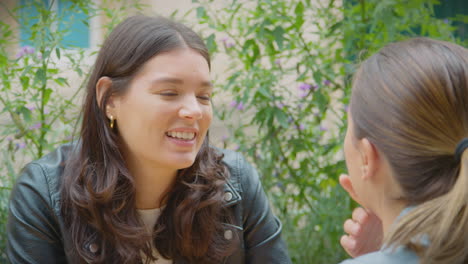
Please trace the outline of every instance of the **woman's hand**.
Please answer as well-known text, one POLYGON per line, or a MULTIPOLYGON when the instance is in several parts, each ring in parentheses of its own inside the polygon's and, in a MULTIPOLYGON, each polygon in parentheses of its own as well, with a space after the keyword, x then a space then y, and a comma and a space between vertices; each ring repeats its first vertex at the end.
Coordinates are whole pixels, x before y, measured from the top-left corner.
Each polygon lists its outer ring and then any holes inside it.
MULTIPOLYGON (((344 224, 344 230, 347 235, 342 236, 340 242, 342 246, 348 254, 354 258, 367 253, 379 250, 381 246, 383 237, 383 232, 381 220, 374 214, 358 206, 352 213, 352 219, 347 219, 344 224)), ((355 201, 359 203, 357 195, 355 193, 348 175, 341 175, 339 179, 341 185, 350 195, 355 201)))

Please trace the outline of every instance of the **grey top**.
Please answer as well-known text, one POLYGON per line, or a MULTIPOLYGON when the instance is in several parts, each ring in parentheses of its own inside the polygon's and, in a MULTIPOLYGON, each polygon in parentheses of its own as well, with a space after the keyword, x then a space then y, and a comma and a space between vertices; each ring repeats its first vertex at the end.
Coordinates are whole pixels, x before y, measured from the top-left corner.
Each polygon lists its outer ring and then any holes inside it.
POLYGON ((359 257, 353 259, 349 259, 342 262, 339 264, 404 264, 415 264, 419 263, 419 257, 412 251, 404 247, 399 247, 392 251, 388 249, 382 249, 378 251, 363 255, 359 257))
MULTIPOLYGON (((345 260, 339 264, 403 264, 419 264, 419 257, 414 252, 403 246, 399 246, 398 248, 392 249, 382 247, 379 251, 369 253, 353 259, 345 260)), ((397 222, 399 218, 408 213, 413 207, 408 207, 403 210, 394 222, 397 222)))

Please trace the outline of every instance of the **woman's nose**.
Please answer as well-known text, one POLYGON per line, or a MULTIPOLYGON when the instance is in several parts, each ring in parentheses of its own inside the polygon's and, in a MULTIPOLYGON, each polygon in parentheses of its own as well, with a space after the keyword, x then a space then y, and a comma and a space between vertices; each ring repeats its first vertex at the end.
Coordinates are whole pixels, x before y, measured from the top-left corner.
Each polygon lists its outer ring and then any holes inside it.
POLYGON ((190 96, 185 96, 187 97, 183 100, 182 105, 179 111, 179 115, 181 118, 193 120, 197 120, 202 118, 203 116, 202 110, 199 102, 196 96, 192 95, 190 96))

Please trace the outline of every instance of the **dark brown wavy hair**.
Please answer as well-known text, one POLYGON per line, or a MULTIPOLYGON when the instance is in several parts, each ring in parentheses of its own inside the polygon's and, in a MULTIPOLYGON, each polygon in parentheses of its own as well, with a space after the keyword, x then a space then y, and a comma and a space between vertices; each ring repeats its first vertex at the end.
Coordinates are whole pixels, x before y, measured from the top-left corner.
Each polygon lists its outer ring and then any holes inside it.
POLYGON ((222 155, 210 147, 207 135, 193 165, 178 172, 175 185, 165 198, 167 203, 156 224, 152 235, 148 234, 136 210, 134 181, 127 167, 121 151, 121 139, 118 132, 118 128, 110 129, 105 110, 108 99, 113 94, 125 94, 131 80, 147 61, 157 55, 171 50, 189 48, 204 56, 210 68, 210 58, 204 42, 193 30, 181 24, 162 17, 149 17, 140 15, 128 18, 117 26, 105 41, 99 53, 87 85, 86 95, 82 111, 82 120, 80 136, 75 153, 68 162, 61 185, 61 209, 72 243, 72 249, 79 257, 81 262, 94 263, 142 263, 141 253, 146 254, 146 261, 156 260, 149 242, 153 239, 156 248, 163 257, 193 263, 219 263, 223 257, 230 254, 236 239, 229 241, 223 237, 223 232, 231 221, 231 217, 223 203, 223 187, 228 175, 227 169, 221 161, 222 155), (96 83, 103 75, 112 79, 112 86, 105 93, 99 103, 96 94, 96 83), (91 249, 90 244, 98 246, 91 249))

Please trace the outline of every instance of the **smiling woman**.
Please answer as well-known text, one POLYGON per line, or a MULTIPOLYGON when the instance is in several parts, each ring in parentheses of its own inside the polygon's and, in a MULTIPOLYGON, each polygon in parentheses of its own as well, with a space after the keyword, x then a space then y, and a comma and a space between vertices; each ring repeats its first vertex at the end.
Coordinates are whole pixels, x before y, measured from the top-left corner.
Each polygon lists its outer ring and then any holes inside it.
POLYGON ((136 16, 127 19, 116 27, 102 46, 89 80, 84 104, 80 138, 76 143, 62 146, 52 153, 26 166, 12 193, 8 223, 8 256, 12 263, 260 263, 291 263, 281 237, 281 223, 272 213, 256 172, 238 153, 215 149, 209 145, 208 131, 212 118, 210 70, 210 59, 206 47, 198 35, 184 25, 159 17, 136 16))

